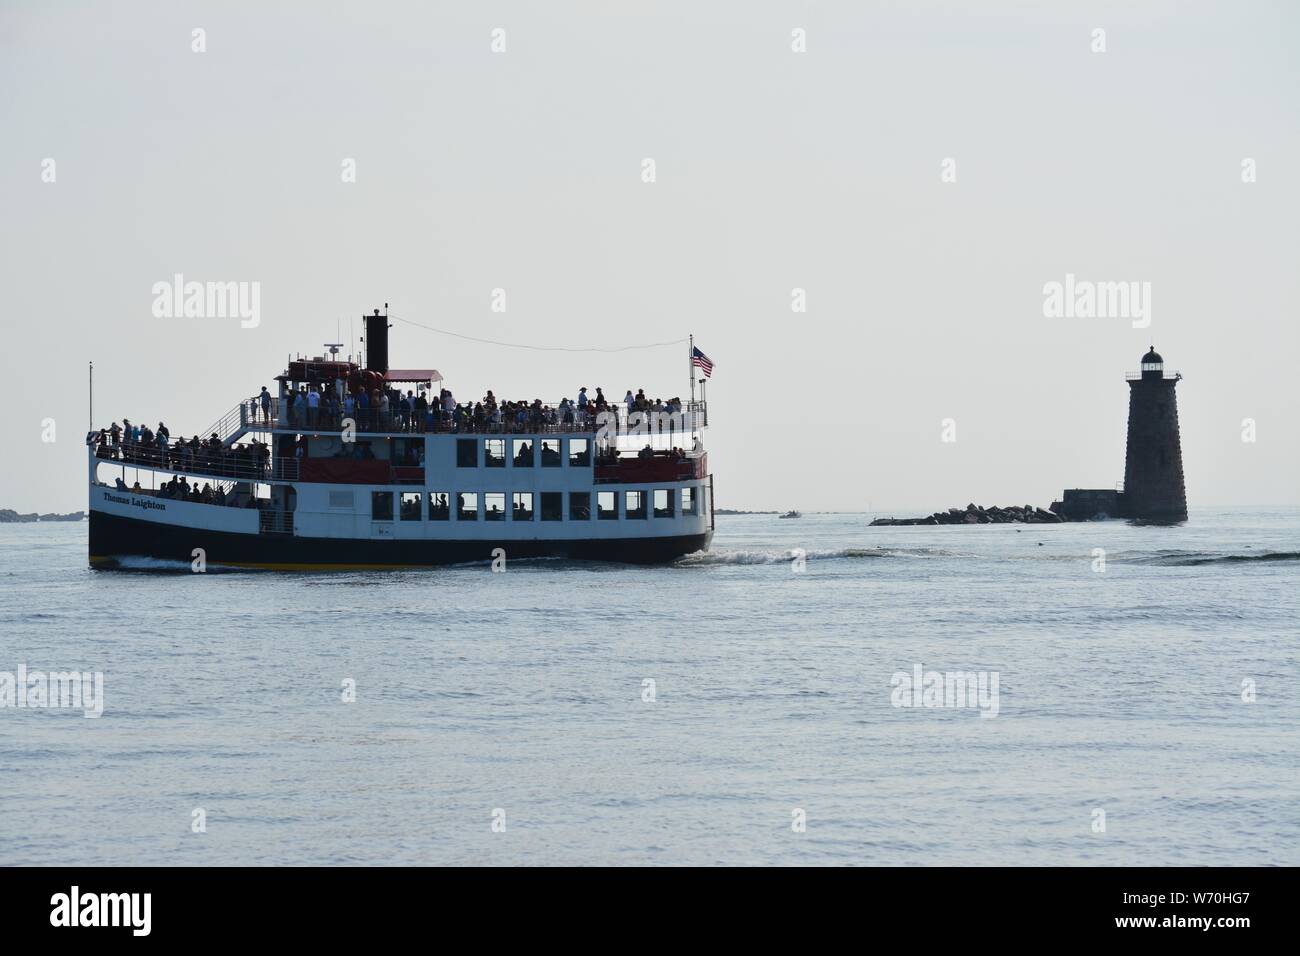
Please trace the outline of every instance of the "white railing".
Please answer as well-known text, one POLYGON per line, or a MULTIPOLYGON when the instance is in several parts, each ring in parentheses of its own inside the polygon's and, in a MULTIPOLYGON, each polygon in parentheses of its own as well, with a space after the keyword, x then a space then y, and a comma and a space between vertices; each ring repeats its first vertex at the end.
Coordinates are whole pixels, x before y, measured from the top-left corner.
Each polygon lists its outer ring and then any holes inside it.
MULTIPOLYGON (((194 450, 187 445, 172 445, 165 448, 155 445, 124 443, 118 446, 108 445, 94 449, 96 460, 107 464, 181 475, 192 475, 239 481, 266 482, 275 472, 268 459, 223 448, 220 452, 204 447, 194 450)), ((291 462, 294 478, 297 473, 297 460, 277 459, 291 462)))
POLYGON ((615 418, 601 418, 594 410, 583 413, 573 408, 566 417, 555 404, 547 406, 541 416, 528 412, 522 422, 516 417, 505 416, 501 421, 476 421, 471 417, 439 411, 421 418, 413 414, 407 417, 391 409, 386 413, 373 408, 355 409, 350 416, 321 407, 312 410, 299 401, 288 409, 279 398, 273 398, 266 412, 255 398, 244 404, 244 414, 239 424, 247 431, 273 431, 334 432, 342 430, 344 419, 350 417, 359 434, 523 434, 594 433, 605 428, 627 434, 639 425, 639 434, 663 434, 688 432, 708 426, 706 402, 686 403, 680 413, 630 412, 621 404, 607 409, 615 418))
POLYGON ((261 509, 259 513, 259 533, 266 534, 293 534, 293 513, 288 511, 268 509, 261 509))
MULTIPOLYGON (((1150 377, 1165 380, 1182 380, 1181 372, 1176 371, 1163 371, 1157 376, 1150 377)), ((1125 376, 1126 381, 1137 381, 1148 377, 1144 372, 1127 372, 1125 376)))

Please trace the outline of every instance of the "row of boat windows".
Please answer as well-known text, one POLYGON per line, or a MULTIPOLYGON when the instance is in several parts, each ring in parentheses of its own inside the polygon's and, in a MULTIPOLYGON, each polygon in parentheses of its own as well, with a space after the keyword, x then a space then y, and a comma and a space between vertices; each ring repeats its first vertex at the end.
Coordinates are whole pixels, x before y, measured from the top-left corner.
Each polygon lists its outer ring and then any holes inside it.
MULTIPOLYGON (((640 520, 698 514, 699 500, 694 488, 666 489, 588 492, 558 492, 468 493, 371 491, 372 521, 445 521, 454 518, 458 521, 503 521, 509 519, 515 521, 563 521, 587 521, 593 518, 593 496, 596 520, 640 520)), ((353 491, 330 492, 330 508, 349 509, 353 507, 353 491)))
POLYGON ((458 468, 505 467, 508 454, 512 467, 560 467, 565 460, 564 445, 567 444, 567 462, 570 467, 589 467, 591 463, 591 442, 588 438, 520 439, 456 439, 457 464, 458 468), (482 447, 482 462, 478 454, 482 447))

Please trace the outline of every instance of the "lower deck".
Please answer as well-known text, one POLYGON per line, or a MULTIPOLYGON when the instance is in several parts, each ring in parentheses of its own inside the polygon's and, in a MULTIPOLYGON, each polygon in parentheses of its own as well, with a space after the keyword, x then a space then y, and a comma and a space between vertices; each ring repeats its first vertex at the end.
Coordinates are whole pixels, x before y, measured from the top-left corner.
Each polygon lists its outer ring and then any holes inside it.
POLYGON ((616 443, 595 442, 591 436, 359 436, 354 443, 329 435, 286 436, 277 450, 296 457, 249 455, 255 464, 246 474, 214 450, 193 460, 183 473, 174 451, 104 458, 103 449, 92 449, 89 465, 92 563, 104 566, 120 556, 192 561, 200 548, 207 562, 259 567, 376 567, 442 564, 491 559, 502 548, 510 558, 549 556, 644 562, 668 560, 707 546, 713 528, 712 483, 703 451, 644 449, 633 457, 620 455, 616 443))

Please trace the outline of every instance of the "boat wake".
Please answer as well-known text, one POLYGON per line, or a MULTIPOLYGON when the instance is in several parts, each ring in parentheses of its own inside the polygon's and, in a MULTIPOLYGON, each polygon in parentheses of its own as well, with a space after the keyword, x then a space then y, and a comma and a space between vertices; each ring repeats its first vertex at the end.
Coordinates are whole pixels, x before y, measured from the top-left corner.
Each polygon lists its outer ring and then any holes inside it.
MULTIPOLYGON (((177 559, 164 559, 141 556, 120 556, 114 559, 111 569, 117 571, 151 572, 158 573, 195 573, 191 562, 177 559)), ((210 564, 204 573, 238 573, 246 569, 223 567, 219 565, 210 564)))
POLYGON ((1300 561, 1300 552, 1264 552, 1253 554, 1173 550, 1165 550, 1156 552, 1114 556, 1112 560, 1124 563, 1132 563, 1153 566, 1178 567, 1243 563, 1300 561))
MULTIPOLYGON (((800 556, 793 550, 716 550, 688 555, 675 562, 680 567, 723 565, 759 565, 786 564, 800 556)), ((804 550, 803 557, 807 560, 840 560, 886 558, 931 557, 959 556, 957 552, 928 548, 904 549, 876 548, 844 548, 840 549, 804 550)))

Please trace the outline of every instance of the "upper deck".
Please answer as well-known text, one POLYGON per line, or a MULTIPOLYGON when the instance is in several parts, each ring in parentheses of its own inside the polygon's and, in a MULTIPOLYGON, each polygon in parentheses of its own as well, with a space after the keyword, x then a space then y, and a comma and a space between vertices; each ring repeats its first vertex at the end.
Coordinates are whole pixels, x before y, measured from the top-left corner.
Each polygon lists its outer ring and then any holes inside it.
POLYGON ((265 401, 256 396, 245 400, 210 430, 227 444, 248 433, 324 434, 350 429, 354 434, 379 437, 418 434, 599 434, 612 438, 657 434, 684 434, 708 428, 707 401, 684 402, 678 410, 637 409, 614 403, 599 411, 591 404, 587 409, 539 402, 518 410, 503 411, 500 407, 478 414, 462 405, 450 410, 432 405, 419 410, 356 407, 349 413, 340 407, 307 404, 302 398, 291 402, 276 396, 265 401))
POLYGON ((491 472, 510 448, 510 471, 521 454, 544 470, 563 457, 565 470, 581 461, 590 483, 700 480, 707 471, 700 434, 708 425, 707 401, 695 400, 693 378, 690 401, 649 399, 642 389, 618 402, 608 401, 600 389, 578 391, 580 401, 500 400, 490 391, 475 402, 457 402, 435 369, 389 369, 386 316, 377 311, 365 319, 366 364, 335 354, 341 346, 330 346, 330 357, 289 357, 285 371, 275 378, 278 395, 265 388, 257 395, 244 399, 195 437, 156 435, 146 427, 103 430, 88 437, 94 459, 150 471, 209 477, 226 482, 420 484, 425 474, 424 462, 466 455, 471 435, 484 468, 491 472))

